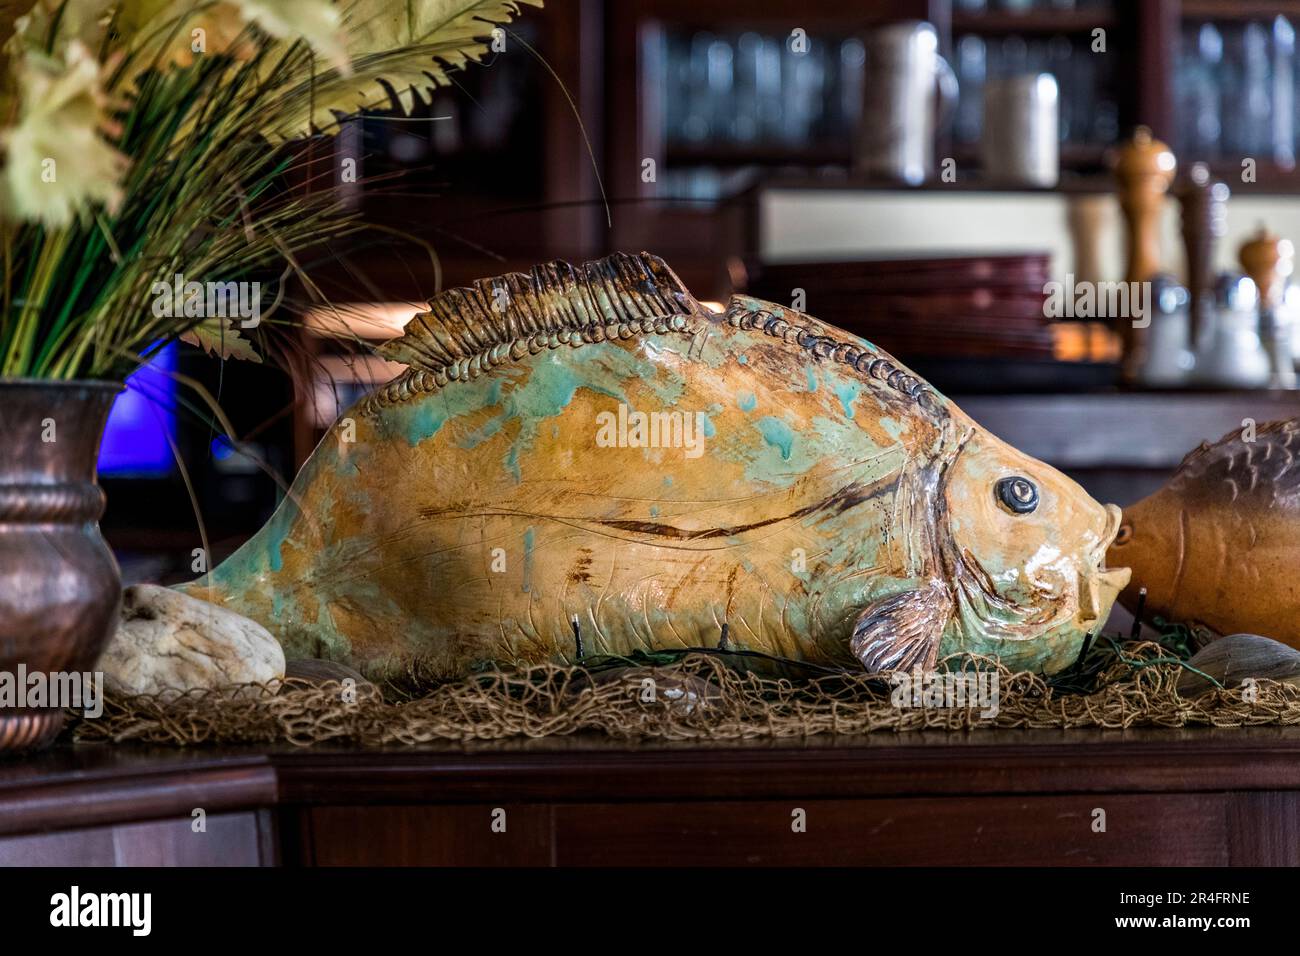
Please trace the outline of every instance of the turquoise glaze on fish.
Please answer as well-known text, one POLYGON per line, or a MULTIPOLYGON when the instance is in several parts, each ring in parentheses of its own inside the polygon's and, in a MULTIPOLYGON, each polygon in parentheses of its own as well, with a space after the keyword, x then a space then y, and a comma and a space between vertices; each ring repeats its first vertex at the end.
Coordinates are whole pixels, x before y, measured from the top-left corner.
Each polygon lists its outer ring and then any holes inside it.
POLYGON ((1101 560, 1118 524, 1118 510, 1097 504, 1067 478, 998 441, 894 359, 860 339, 792 310, 738 295, 721 315, 700 306, 661 259, 616 255, 576 268, 559 262, 443 293, 381 352, 409 370, 349 410, 312 455, 268 526, 189 591, 253 617, 279 636, 289 657, 320 656, 349 664, 374 677, 410 671, 456 676, 490 664, 577 660, 581 655, 716 645, 724 623, 732 644, 786 657, 878 670, 932 666, 940 656, 964 651, 996 656, 1012 667, 1054 672, 1073 662, 1087 633, 1100 625, 1128 573, 1105 569, 1101 560))

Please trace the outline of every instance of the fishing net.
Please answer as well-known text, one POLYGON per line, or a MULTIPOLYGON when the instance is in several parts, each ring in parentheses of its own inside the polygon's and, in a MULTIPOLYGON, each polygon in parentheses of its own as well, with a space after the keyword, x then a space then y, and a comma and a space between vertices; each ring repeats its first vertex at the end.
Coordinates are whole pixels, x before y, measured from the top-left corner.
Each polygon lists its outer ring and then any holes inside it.
POLYGON ((929 729, 1040 728, 1220 727, 1300 723, 1300 688, 1264 679, 1238 690, 1215 687, 1195 697, 1180 695, 1178 685, 1188 648, 1169 642, 1126 642, 1103 637, 1068 671, 1051 679, 1024 672, 1014 673, 992 660, 968 657, 947 659, 938 674, 867 675, 739 651, 704 649, 596 659, 580 667, 545 665, 483 673, 460 681, 409 681, 378 686, 364 682, 286 680, 265 685, 108 700, 99 719, 77 719, 71 731, 77 739, 184 745, 235 743, 346 744, 367 747, 596 733, 615 738, 701 739, 780 738, 929 729))

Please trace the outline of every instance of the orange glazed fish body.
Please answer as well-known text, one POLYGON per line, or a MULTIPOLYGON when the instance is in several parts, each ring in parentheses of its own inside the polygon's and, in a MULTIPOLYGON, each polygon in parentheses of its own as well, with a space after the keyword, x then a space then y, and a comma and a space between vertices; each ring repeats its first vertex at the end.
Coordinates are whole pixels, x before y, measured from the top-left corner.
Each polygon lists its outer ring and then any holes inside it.
POLYGON ((380 676, 413 668, 451 676, 502 663, 571 662, 585 655, 717 645, 725 623, 732 645, 786 657, 879 670, 929 665, 957 651, 996 655, 1012 666, 1055 672, 1073 662, 1087 633, 1103 620, 1126 573, 1103 569, 1103 556, 1118 524, 1118 509, 1099 505, 1067 478, 999 441, 895 360, 868 343, 798 312, 738 295, 721 315, 702 307, 659 258, 620 255, 574 268, 560 262, 441 294, 383 352, 410 370, 345 413, 302 469, 285 501, 265 528, 191 591, 252 617, 279 635, 289 657, 323 656, 380 676))
POLYGON ((1300 421, 1286 420, 1228 433, 1215 444, 1204 443, 1185 458, 1166 486, 1124 511, 1124 520, 1108 559, 1129 565, 1133 578, 1120 599, 1129 610, 1135 609, 1139 588, 1147 588, 1146 611, 1170 621, 1203 625, 1221 634, 1244 632, 1265 635, 1300 649, 1300 421))

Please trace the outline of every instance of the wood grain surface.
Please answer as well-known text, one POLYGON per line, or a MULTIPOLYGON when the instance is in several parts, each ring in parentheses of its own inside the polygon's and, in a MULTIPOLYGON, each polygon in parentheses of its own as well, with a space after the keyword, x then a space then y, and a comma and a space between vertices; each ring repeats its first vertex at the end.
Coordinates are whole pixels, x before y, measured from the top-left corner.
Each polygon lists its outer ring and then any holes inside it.
POLYGON ((381 751, 217 748, 188 751, 101 745, 62 748, 0 766, 0 864, 347 865, 1300 865, 1300 728, 1106 731, 994 731, 972 734, 926 733, 784 741, 638 745, 593 738, 511 742, 439 749, 381 751), (197 806, 208 814, 207 834, 194 833, 190 817, 197 806), (1105 831, 1097 829, 1098 809, 1105 813, 1105 831))

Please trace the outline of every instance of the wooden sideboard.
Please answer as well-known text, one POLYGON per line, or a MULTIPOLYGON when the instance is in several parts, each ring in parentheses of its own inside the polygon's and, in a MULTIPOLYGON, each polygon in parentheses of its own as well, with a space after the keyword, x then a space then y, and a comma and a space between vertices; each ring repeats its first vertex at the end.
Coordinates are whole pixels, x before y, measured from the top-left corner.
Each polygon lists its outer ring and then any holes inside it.
POLYGON ((45 754, 0 762, 0 865, 860 865, 1300 865, 1300 727, 1243 729, 930 733, 703 744, 629 744, 594 738, 504 742, 443 749, 165 749, 123 745, 61 746, 45 754))

